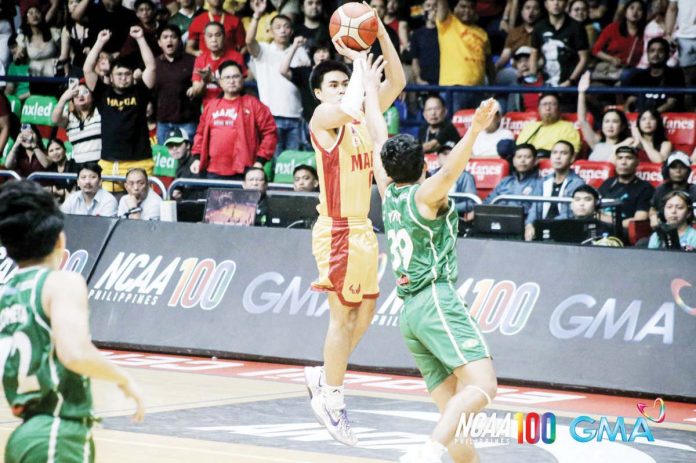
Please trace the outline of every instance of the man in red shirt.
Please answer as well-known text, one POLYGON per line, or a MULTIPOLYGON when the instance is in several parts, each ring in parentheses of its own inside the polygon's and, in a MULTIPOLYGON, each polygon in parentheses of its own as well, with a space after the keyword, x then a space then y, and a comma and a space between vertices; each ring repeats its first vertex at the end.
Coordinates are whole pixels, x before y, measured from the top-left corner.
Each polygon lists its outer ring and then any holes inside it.
POLYGON ((193 19, 189 27, 188 36, 186 47, 187 52, 196 56, 208 50, 206 44, 201 39, 207 24, 213 22, 218 22, 223 25, 226 39, 225 44, 228 49, 233 50, 241 51, 245 45, 245 30, 240 18, 229 12, 225 11, 222 7, 224 0, 207 0, 209 7, 208 12, 200 14, 193 19))
POLYGON ((204 178, 217 179, 243 180, 245 168, 252 166, 262 168, 264 164, 272 158, 277 142, 276 124, 268 108, 255 97, 243 94, 243 73, 240 65, 233 61, 226 61, 219 66, 219 81, 223 94, 217 98, 213 99, 206 105, 197 130, 191 155, 200 158, 191 164, 191 172, 204 178))
POLYGON ((243 76, 246 75, 246 69, 242 55, 237 51, 226 46, 223 25, 217 22, 211 22, 205 27, 204 42, 208 50, 196 57, 192 77, 193 84, 188 97, 197 97, 203 95, 203 107, 207 102, 221 94, 221 91, 218 80, 218 67, 223 63, 230 60, 235 62, 241 66, 243 76))

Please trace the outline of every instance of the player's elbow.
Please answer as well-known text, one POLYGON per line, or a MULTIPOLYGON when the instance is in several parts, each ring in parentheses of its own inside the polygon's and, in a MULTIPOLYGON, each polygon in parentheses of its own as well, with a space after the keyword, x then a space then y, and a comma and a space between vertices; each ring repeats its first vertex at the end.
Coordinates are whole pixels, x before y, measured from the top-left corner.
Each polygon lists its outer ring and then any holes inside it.
POLYGON ((56 353, 59 361, 68 369, 73 371, 80 368, 78 367, 84 363, 88 350, 83 345, 82 347, 77 343, 69 343, 56 346, 56 353))

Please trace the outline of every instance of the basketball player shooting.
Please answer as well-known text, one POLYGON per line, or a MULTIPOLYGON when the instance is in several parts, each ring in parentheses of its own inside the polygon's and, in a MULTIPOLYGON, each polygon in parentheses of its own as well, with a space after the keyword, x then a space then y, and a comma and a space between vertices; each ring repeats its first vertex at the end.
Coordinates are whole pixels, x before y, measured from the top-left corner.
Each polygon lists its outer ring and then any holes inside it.
POLYGON ((454 285, 457 278, 456 242, 458 223, 458 214, 448 193, 464 169, 471 155, 473 144, 478 134, 490 124, 499 108, 494 99, 484 101, 474 114, 471 127, 453 149, 441 169, 433 177, 426 178, 426 169, 421 144, 410 135, 399 135, 387 140, 387 129, 378 100, 382 64, 379 59, 373 63, 360 61, 366 91, 365 106, 367 124, 374 142, 374 175, 382 198, 385 229, 389 244, 391 262, 397 284, 397 293, 404 303, 400 318, 400 331, 441 414, 439 420, 428 441, 400 458, 401 463, 439 463, 447 449, 455 462, 479 462, 473 444, 454 442, 456 428, 463 413, 477 413, 490 403, 496 392, 497 383, 490 353, 476 321, 470 316, 467 306, 460 300, 454 285))
POLYGON ((3 461, 7 463, 59 462, 68 463, 93 463, 95 459, 91 428, 94 422, 90 377, 116 383, 127 397, 132 398, 138 406, 133 421, 141 421, 144 414, 143 401, 135 383, 126 372, 106 359, 91 342, 89 331, 87 287, 84 278, 77 273, 58 270, 65 248, 65 236, 63 232, 63 215, 49 192, 30 180, 5 183, 0 190, 0 240, 19 268, 4 286, 0 287, 0 367, 5 395, 15 415, 23 420, 10 436, 6 446, 3 461))
MULTIPOLYGON (((364 92, 361 66, 355 64, 366 60, 366 51, 356 51, 347 47, 339 37, 333 40, 337 52, 352 61, 357 72, 352 73, 344 63, 331 60, 325 61, 316 66, 310 77, 310 84, 315 96, 320 102, 310 121, 310 136, 316 155, 320 186, 319 217, 312 234, 312 246, 320 277, 312 284, 314 290, 327 291, 330 311, 330 318, 323 351, 324 367, 305 368, 305 377, 313 411, 318 421, 324 425, 335 440, 347 445, 357 445, 357 439, 351 429, 344 400, 343 383, 349 357, 370 324, 374 314, 378 288, 378 249, 376 237, 368 216, 373 175, 372 170, 373 143, 365 123, 363 108, 364 92)), ((383 24, 378 20, 377 38, 384 53, 386 78, 377 89, 377 105, 383 112, 389 108, 405 87, 405 75, 397 52, 389 39, 383 24)))

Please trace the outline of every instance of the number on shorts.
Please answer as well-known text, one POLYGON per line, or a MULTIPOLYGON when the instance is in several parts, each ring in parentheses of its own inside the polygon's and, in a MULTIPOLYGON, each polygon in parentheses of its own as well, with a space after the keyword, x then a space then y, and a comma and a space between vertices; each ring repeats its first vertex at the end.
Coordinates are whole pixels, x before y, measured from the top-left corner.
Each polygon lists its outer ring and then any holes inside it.
POLYGON ((413 251, 413 244, 411 239, 405 229, 399 229, 398 231, 388 230, 387 237, 390 243, 390 252, 392 259, 392 268, 396 271, 401 267, 405 270, 407 270, 409 266, 413 251))

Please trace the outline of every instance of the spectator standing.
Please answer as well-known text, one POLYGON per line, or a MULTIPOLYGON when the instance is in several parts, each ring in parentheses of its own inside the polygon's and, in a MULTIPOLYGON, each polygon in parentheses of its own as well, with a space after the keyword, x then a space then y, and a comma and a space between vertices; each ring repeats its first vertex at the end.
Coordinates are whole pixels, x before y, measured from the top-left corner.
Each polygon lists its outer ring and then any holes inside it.
POLYGON ((180 29, 182 43, 186 44, 188 40, 189 28, 194 17, 206 13, 203 9, 198 7, 195 0, 177 0, 178 7, 178 11, 172 15, 168 22, 168 23, 176 26, 180 29))
MULTIPOLYGON (((159 56, 162 52, 158 44, 158 30, 160 26, 156 16, 156 7, 152 0, 136 0, 134 6, 138 24, 143 31, 143 35, 148 45, 154 56, 159 56)), ((125 42, 119 54, 119 59, 133 59, 135 67, 142 68, 142 63, 138 51, 138 46, 136 42, 132 37, 128 37, 125 42)))
MULTIPOLYGON (((685 251, 696 251, 696 229, 692 228, 694 213, 690 196, 684 192, 680 191, 672 191, 664 196, 660 210, 664 224, 670 227, 676 228, 679 238, 681 248, 685 251)), ((651 235, 647 248, 656 249, 664 247, 659 231, 657 231, 651 235)))
POLYGON ((581 146, 581 142, 579 134, 572 123, 561 119, 560 104, 559 97, 554 94, 545 94, 539 99, 538 112, 541 120, 539 122, 527 123, 517 137, 517 143, 531 143, 537 150, 537 154, 541 157, 548 157, 553 146, 560 140, 566 140, 572 144, 575 152, 579 151, 581 146))
MULTIPOLYGON (((495 77, 495 69, 492 61, 490 44, 487 32, 475 24, 476 14, 476 2, 472 0, 459 0, 451 11, 447 0, 437 0, 436 23, 441 55, 448 58, 440 61, 440 85, 457 85, 470 86, 483 85, 487 76, 489 82, 493 82, 495 77)), ((463 107, 467 108, 476 107, 481 96, 471 93, 456 93, 454 99, 454 106, 455 110, 463 107)))
POLYGON ((261 167, 273 157, 277 141, 276 126, 269 109, 253 96, 243 94, 243 79, 241 66, 233 61, 228 61, 219 66, 220 82, 223 92, 221 97, 212 100, 205 108, 197 129, 192 154, 198 159, 191 164, 191 172, 206 178, 219 179, 242 180, 245 169, 252 166, 261 167))
MULTIPOLYGON (((541 179, 536 164, 536 150, 532 144, 519 144, 516 148, 510 163, 511 165, 511 174, 503 178, 485 200, 484 204, 490 204, 493 199, 502 195, 532 195, 537 191, 541 191, 541 179)), ((527 201, 506 201, 505 203, 509 205, 520 206, 524 207, 525 217, 528 213, 533 204, 527 201)))
POLYGON ((77 183, 79 190, 72 193, 67 197, 61 208, 62 212, 68 214, 97 216, 108 217, 115 217, 117 210, 117 202, 113 195, 105 190, 101 186, 101 174, 102 170, 98 163, 94 162, 89 162, 81 165, 79 169, 77 183))
POLYGON ((691 163, 689 157, 684 153, 680 151, 675 151, 668 157, 663 171, 666 175, 663 183, 657 187, 652 198, 649 214, 650 221, 652 228, 656 228, 659 224, 658 212, 662 206, 663 200, 666 194, 673 191, 683 191, 690 195, 692 204, 696 202, 696 184, 689 184, 688 179, 691 172, 691 163))
POLYGON ((285 54, 280 64, 279 71, 284 77, 292 82, 297 88, 299 92, 302 105, 302 117, 305 123, 303 126, 303 144, 307 144, 308 140, 306 129, 308 123, 318 103, 309 85, 309 78, 313 69, 320 63, 331 58, 331 54, 332 48, 327 44, 322 44, 311 47, 309 53, 312 60, 312 64, 307 66, 302 66, 290 67, 296 51, 305 44, 305 38, 301 36, 297 36, 294 40, 289 52, 285 54))
MULTIPOLYGON (((676 39, 679 50, 679 64, 684 72, 686 85, 693 87, 696 83, 696 2, 685 0, 670 0, 665 19, 665 37, 668 39, 676 39)), ((693 96, 690 94, 688 108, 693 110, 694 106, 693 96)))
POLYGON ((223 25, 225 41, 225 47, 230 50, 242 51, 245 43, 245 30, 240 18, 222 8, 224 0, 207 0, 208 7, 208 11, 204 13, 194 17, 189 28, 189 35, 186 44, 186 51, 191 54, 197 56, 208 50, 205 41, 201 40, 207 25, 212 22, 217 22, 223 25))
POLYGON ((640 162, 645 162, 660 163, 667 159, 672 150, 672 143, 667 139, 663 120, 660 114, 653 109, 647 109, 640 113, 636 125, 631 127, 633 138, 633 142, 632 146, 638 149, 638 157, 640 162))
MULTIPOLYGON (((520 11, 520 16, 523 22, 510 30, 505 41, 503 50, 499 58, 495 64, 495 69, 498 74, 496 78, 499 82, 502 79, 501 72, 510 72, 506 66, 519 48, 531 46, 532 35, 535 25, 539 18, 541 13, 541 0, 525 0, 520 11)), ((519 77, 515 74, 515 80, 519 77)))
POLYGON ((90 29, 85 15, 80 21, 75 21, 71 16, 79 4, 79 0, 68 0, 67 4, 68 10, 68 14, 65 20, 65 24, 61 32, 61 51, 59 61, 69 63, 69 75, 82 77, 82 67, 89 49, 93 41, 90 35, 90 29))
POLYGON ((544 4, 549 18, 540 20, 536 25, 532 37, 532 52, 530 58, 530 75, 535 76, 537 72, 539 59, 542 55, 546 61, 543 68, 545 81, 548 85, 566 87, 573 85, 577 82, 587 66, 589 51, 589 45, 584 27, 565 13, 566 0, 545 0, 544 4))
MULTIPOLYGON (((640 61, 637 67, 641 69, 645 69, 649 68, 647 49, 648 44, 651 39, 665 37, 665 15, 669 4, 669 0, 652 0, 649 4, 648 19, 652 18, 647 24, 643 36, 643 48, 640 61)), ((674 67, 678 65, 678 51, 675 47, 669 59, 667 63, 668 67, 674 67)))
MULTIPOLYGON (((255 37, 259 19, 266 7, 266 0, 252 0, 252 8, 254 12, 247 35, 247 46, 251 56, 250 67, 255 76, 257 81, 260 100, 269 108, 275 120, 278 131, 278 139, 275 156, 286 150, 298 150, 302 141, 302 109, 299 91, 295 85, 284 77, 280 72, 279 66, 286 54, 292 52, 290 45, 292 34, 292 24, 288 17, 281 15, 274 17, 271 21, 271 33, 274 40, 270 43, 259 43, 255 37)), ((304 48, 296 48, 291 63, 291 67, 306 66, 311 64, 308 56, 304 48)))
POLYGON ((205 25, 204 40, 207 50, 196 57, 194 65, 194 70, 191 77, 193 84, 191 88, 187 93, 190 97, 198 97, 202 95, 203 107, 211 100, 219 96, 221 92, 219 81, 218 69, 221 64, 230 60, 238 63, 243 71, 243 76, 246 76, 246 69, 242 55, 234 49, 227 48, 225 41, 224 30, 221 23, 212 22, 205 25))
POLYGON ((589 88, 590 80, 590 72, 585 72, 581 78, 578 87, 578 104, 577 119, 580 125, 580 129, 584 139, 592 151, 589 157, 590 161, 614 161, 614 151, 618 146, 629 145, 633 144, 634 140, 630 136, 630 130, 628 121, 624 113, 617 109, 609 109, 604 112, 601 119, 600 135, 596 133, 593 128, 587 120, 586 90, 589 88))
POLYGON ((13 22, 15 15, 15 4, 14 0, 0 0, 0 64, 4 69, 8 69, 9 65, 12 61, 10 51, 9 40, 13 32, 13 22))
MULTIPOLYGON (((550 159, 553 168, 553 172, 543 178, 532 195, 556 198, 572 196, 576 188, 585 183, 570 167, 575 158, 575 152, 573 144, 565 140, 559 140, 552 148, 550 159)), ((553 202, 534 203, 530 209, 526 220, 525 235, 525 240, 529 241, 533 239, 535 234, 534 223, 537 220, 565 219, 570 218, 571 213, 568 204, 553 202)))
POLYGON ((138 25, 138 19, 134 12, 122 6, 122 0, 101 0, 95 3, 91 0, 80 0, 79 4, 75 7, 71 14, 73 20, 77 22, 81 22, 85 16, 88 18, 90 35, 96 38, 100 31, 105 30, 109 30, 111 38, 103 47, 103 51, 112 54, 119 52, 128 38, 131 26, 138 25))
MULTIPOLYGON (((53 77, 57 75, 65 75, 67 68, 63 66, 58 69, 56 62, 60 54, 60 41, 61 33, 59 29, 49 27, 40 8, 36 6, 31 6, 26 10, 21 28, 21 33, 17 36, 18 55, 24 55, 28 58, 29 74, 35 77, 53 77)), ((54 86, 41 83, 29 83, 33 94, 49 94, 56 90, 54 86)))
POLYGON ((41 172, 46 171, 50 163, 38 129, 34 125, 23 124, 17 140, 7 155, 5 162, 6 168, 14 171, 24 178, 35 172, 41 172))
POLYGON ((58 126, 66 128, 69 140, 73 147, 72 159, 79 164, 99 161, 101 157, 102 144, 101 137, 101 115, 95 106, 92 94, 85 84, 79 84, 70 87, 62 94, 51 115, 52 122, 58 126), (69 111, 64 111, 67 104, 69 111))
POLYGON ((129 170, 126 176, 125 186, 127 194, 121 197, 119 202, 117 215, 124 218, 138 220, 159 220, 160 216, 160 207, 162 200, 149 186, 147 173, 144 169, 135 167, 129 170))
POLYGON ((303 0, 301 4, 302 20, 294 27, 295 37, 303 37, 307 39, 306 46, 310 48, 323 44, 329 43, 331 39, 328 29, 328 22, 324 16, 324 10, 322 0, 303 0))
MULTIPOLYGON (((671 68, 667 66, 669 55, 670 46, 665 38, 653 38, 648 43, 648 69, 637 71, 628 81, 628 85, 632 87, 646 87, 658 89, 665 87, 683 87, 685 83, 684 74, 680 68, 671 68)), ((683 98, 677 94, 667 94, 658 91, 654 92, 641 93, 636 96, 632 95, 627 98, 625 105, 628 111, 642 111, 646 109, 654 108, 660 113, 679 110, 683 104, 683 98)))
POLYGON ((490 125, 483 131, 479 133, 474 143, 472 150, 472 157, 493 157, 498 158, 499 154, 497 149, 498 143, 503 140, 509 140, 514 141, 514 135, 510 130, 502 128, 501 125, 502 116, 499 110, 494 117, 490 125))
POLYGON ((155 84, 156 61, 143 35, 142 29, 138 26, 132 26, 130 35, 137 41, 145 67, 141 80, 136 82, 133 76, 133 70, 128 63, 121 61, 113 62, 110 74, 110 85, 106 85, 100 80, 94 70, 96 60, 104 45, 109 42, 111 34, 108 30, 100 31, 95 44, 88 55, 83 69, 87 86, 94 94, 97 108, 102 118, 101 132, 102 136, 102 154, 100 163, 105 172, 114 175, 123 175, 132 168, 139 167, 151 173, 153 164, 146 114, 151 91, 155 84))
POLYGON ((423 115, 425 122, 419 127, 418 140, 422 143, 424 153, 430 153, 437 152, 439 148, 447 142, 451 141, 456 143, 460 138, 459 134, 447 117, 447 111, 444 102, 440 96, 436 94, 431 94, 426 97, 423 108, 423 115))
MULTIPOLYGON (((639 160, 635 149, 629 146, 623 146, 616 149, 616 176, 605 180, 600 187, 599 191, 602 198, 621 200, 621 222, 624 230, 628 228, 629 222, 633 220, 645 220, 649 218, 650 202, 655 190, 648 182, 638 178, 636 174, 639 160)), ((601 220, 609 224, 613 224, 613 217, 607 213, 601 213, 601 220)))
POLYGON ((177 26, 170 24, 162 27, 158 32, 158 43, 163 53, 157 59, 155 82, 157 130, 157 140, 160 145, 164 144, 168 133, 175 128, 182 128, 188 133, 194 134, 200 114, 198 101, 187 96, 192 93, 192 77, 196 58, 189 54, 183 52, 180 31, 177 26))
POLYGON ((412 58, 412 68, 413 78, 416 84, 428 85, 438 85, 439 81, 440 65, 440 49, 438 39, 438 33, 435 20, 436 14, 436 0, 425 0, 422 5, 425 24, 413 32, 410 43, 410 51, 412 58))
POLYGON ((585 29, 587 35, 589 47, 592 47, 596 41, 598 32, 590 18, 590 6, 586 0, 570 0, 568 8, 568 13, 570 17, 582 25, 585 29))

